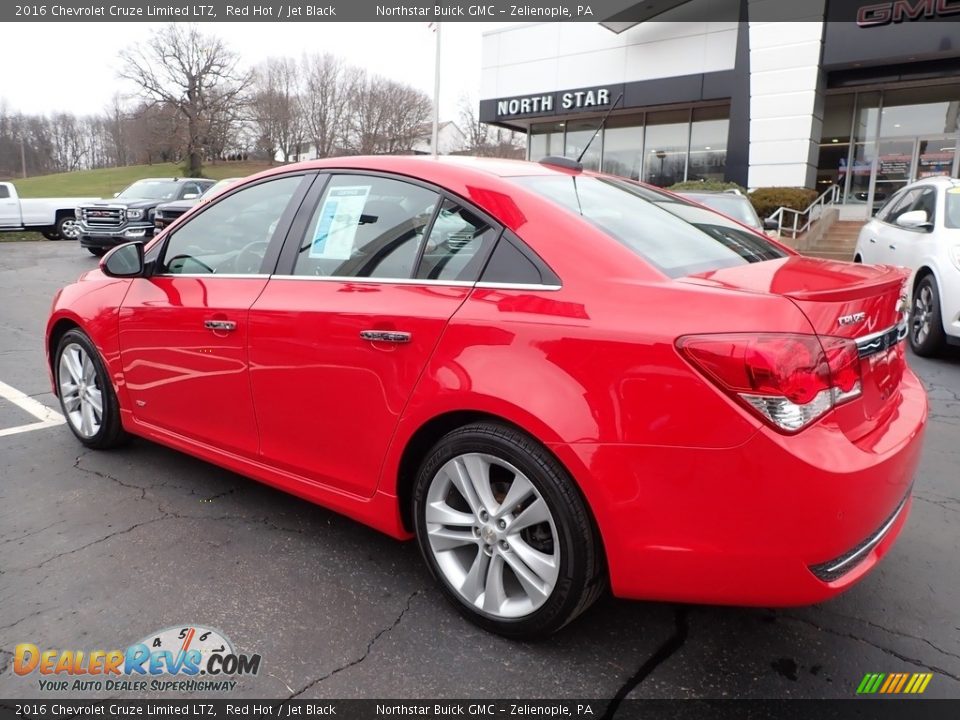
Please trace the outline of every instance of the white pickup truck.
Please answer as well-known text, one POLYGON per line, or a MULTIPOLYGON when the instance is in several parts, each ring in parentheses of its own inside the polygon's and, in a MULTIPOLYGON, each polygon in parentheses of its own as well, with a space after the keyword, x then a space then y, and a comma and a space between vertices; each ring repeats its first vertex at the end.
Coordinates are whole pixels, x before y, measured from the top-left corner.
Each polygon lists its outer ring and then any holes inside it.
POLYGON ((0 232, 4 231, 27 230, 40 232, 49 240, 64 239, 76 239, 79 234, 79 225, 75 215, 75 210, 78 206, 99 198, 62 198, 20 199, 15 186, 8 182, 0 182, 0 232))

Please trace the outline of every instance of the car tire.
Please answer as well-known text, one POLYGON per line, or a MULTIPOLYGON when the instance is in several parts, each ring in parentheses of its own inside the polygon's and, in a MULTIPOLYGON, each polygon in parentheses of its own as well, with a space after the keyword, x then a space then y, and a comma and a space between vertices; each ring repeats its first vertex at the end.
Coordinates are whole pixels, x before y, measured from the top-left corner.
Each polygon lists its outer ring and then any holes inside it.
POLYGON ((56 222, 56 231, 59 237, 58 239, 75 240, 80 236, 80 230, 79 221, 75 218, 68 215, 64 215, 56 222))
POLYGON ((103 257, 106 253, 108 249, 102 248, 92 248, 86 248, 91 254, 97 257, 103 257))
POLYGON ((918 356, 929 357, 935 356, 941 352, 945 344, 945 334, 942 322, 938 287, 935 277, 931 274, 926 274, 916 285, 914 289, 910 314, 909 340, 912 349, 918 356))
POLYGON ((62 411, 69 427, 76 437, 87 447, 98 449, 108 449, 121 444, 128 438, 121 424, 119 402, 99 353, 87 335, 78 329, 73 329, 64 334, 57 347, 54 365, 55 378, 62 411))
POLYGON ((858 254, 854 256, 853 262, 857 264, 862 264, 863 261, 861 256, 858 254))
POLYGON ((540 443, 512 427, 491 422, 477 422, 449 432, 431 449, 418 471, 413 494, 413 515, 418 544, 428 566, 446 596, 465 617, 486 630, 512 638, 540 638, 561 629, 593 604, 606 588, 607 578, 600 537, 582 495, 565 469, 540 443))

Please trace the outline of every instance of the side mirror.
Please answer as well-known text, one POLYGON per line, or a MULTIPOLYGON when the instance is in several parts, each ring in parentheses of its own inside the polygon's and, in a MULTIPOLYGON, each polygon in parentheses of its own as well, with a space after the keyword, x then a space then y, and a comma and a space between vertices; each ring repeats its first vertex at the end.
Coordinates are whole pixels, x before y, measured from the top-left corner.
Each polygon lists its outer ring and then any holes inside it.
POLYGON ((763 229, 769 231, 779 230, 779 221, 769 218, 763 220, 763 229))
POLYGON ((184 194, 182 199, 187 200, 195 199, 201 196, 197 193, 186 193, 188 194, 184 194))
POLYGON ((144 244, 140 242, 130 242, 118 246, 109 251, 100 262, 100 270, 109 277, 126 278, 144 276, 144 244))
POLYGON ((896 224, 901 227, 909 229, 925 229, 929 231, 933 229, 933 225, 928 219, 926 211, 922 210, 915 210, 901 214, 896 220, 896 224))

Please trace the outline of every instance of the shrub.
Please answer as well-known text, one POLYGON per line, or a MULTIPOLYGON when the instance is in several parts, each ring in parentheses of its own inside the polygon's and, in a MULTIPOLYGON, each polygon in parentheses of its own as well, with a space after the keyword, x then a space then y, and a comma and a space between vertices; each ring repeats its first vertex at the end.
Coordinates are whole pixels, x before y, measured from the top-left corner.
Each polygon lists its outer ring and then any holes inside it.
POLYGON ((782 187, 770 187, 766 188, 758 188, 748 195, 750 200, 761 219, 768 217, 781 207, 787 207, 799 211, 805 210, 817 197, 817 191, 804 188, 782 187))
POLYGON ((668 190, 676 192, 684 191, 697 192, 721 192, 733 189, 737 190, 746 195, 748 191, 737 183, 714 180, 710 181, 703 181, 691 180, 677 183, 667 188, 668 190))

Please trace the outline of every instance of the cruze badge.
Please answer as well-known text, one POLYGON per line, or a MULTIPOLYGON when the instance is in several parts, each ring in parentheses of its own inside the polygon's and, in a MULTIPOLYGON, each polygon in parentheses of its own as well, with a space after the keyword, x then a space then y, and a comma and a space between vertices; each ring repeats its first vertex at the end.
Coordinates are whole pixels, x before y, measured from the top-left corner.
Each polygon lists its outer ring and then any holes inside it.
POLYGON ((849 326, 863 322, 866 318, 866 312, 859 312, 839 317, 838 322, 840 326, 849 326))

